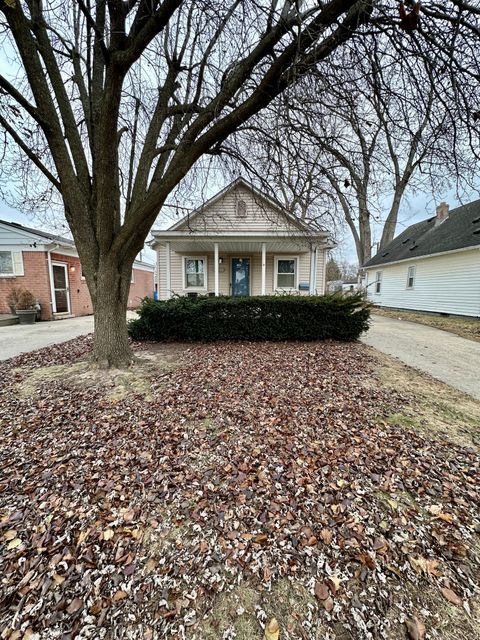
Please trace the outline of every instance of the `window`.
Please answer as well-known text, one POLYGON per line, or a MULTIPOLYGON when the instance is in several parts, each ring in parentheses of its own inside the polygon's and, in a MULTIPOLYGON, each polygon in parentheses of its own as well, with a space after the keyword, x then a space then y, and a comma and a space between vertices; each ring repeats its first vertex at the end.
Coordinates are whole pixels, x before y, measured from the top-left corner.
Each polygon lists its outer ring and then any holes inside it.
POLYGON ((0 277, 6 277, 23 276, 24 274, 22 252, 9 251, 0 251, 0 277))
POLYGON ((2 251, 0 254, 0 275, 14 275, 14 271, 13 260, 12 252, 8 251, 2 251))
POLYGON ((246 203, 244 200, 239 200, 237 203, 236 211, 237 217, 241 218, 245 218, 247 214, 247 210, 246 203))
POLYGON ((382 273, 383 272, 379 271, 377 273, 376 271, 375 284, 375 292, 376 294, 380 294, 381 293, 382 273))
POLYGON ((416 268, 415 266, 410 266, 409 268, 408 266, 407 277, 407 289, 413 289, 414 287, 416 268))
POLYGON ((188 257, 184 259, 184 288, 189 289, 206 289, 206 258, 200 258, 188 257))
POLYGON ((276 279, 276 283, 275 288, 284 289, 293 289, 297 288, 297 258, 276 258, 276 271, 275 275, 276 279))

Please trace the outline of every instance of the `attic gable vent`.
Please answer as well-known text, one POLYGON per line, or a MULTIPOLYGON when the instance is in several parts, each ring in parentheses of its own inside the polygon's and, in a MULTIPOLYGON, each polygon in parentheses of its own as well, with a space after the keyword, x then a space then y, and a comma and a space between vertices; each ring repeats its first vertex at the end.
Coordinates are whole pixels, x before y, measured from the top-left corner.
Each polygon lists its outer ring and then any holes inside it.
POLYGON ((240 218, 245 218, 247 214, 247 208, 246 203, 244 200, 240 200, 237 202, 236 213, 237 217, 240 218))

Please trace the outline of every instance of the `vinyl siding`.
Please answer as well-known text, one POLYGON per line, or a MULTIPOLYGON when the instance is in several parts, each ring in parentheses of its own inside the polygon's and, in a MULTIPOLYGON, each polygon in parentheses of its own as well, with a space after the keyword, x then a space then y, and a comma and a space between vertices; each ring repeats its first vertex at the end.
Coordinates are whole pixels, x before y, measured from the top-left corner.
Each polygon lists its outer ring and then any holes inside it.
POLYGON ((369 300, 380 306, 480 317, 480 250, 476 249, 421 259, 401 262, 397 264, 378 266, 367 269, 367 290, 369 300), (407 275, 409 266, 416 266, 414 289, 407 289, 407 275), (376 271, 382 271, 381 294, 374 294, 376 271))
MULTIPOLYGON (((219 287, 221 295, 231 295, 231 258, 236 257, 250 257, 250 295, 261 295, 261 252, 246 254, 227 254, 220 252, 223 261, 219 268, 219 287)), ((214 291, 214 252, 208 252, 178 253, 171 250, 171 285, 173 294, 184 295, 188 292, 183 287, 183 257, 207 257, 207 286, 205 290, 198 293, 202 294, 214 291)), ((267 252, 266 261, 266 295, 275 294, 274 281, 274 257, 296 257, 299 275, 298 279, 299 283, 308 283, 310 279, 310 252, 294 254, 271 253, 267 252)), ((166 274, 166 250, 165 246, 159 246, 157 253, 159 280, 159 299, 167 299, 166 274)), ((325 251, 319 249, 317 265, 317 293, 324 294, 324 281, 325 251)), ((299 292, 303 295, 308 295, 308 290, 299 292)))
POLYGON ((0 223, 0 247, 11 248, 17 250, 22 250, 31 252, 40 251, 44 251, 43 245, 46 241, 35 236, 14 228, 8 225, 4 225, 0 223), (36 241, 37 247, 32 246, 36 241))
POLYGON ((265 231, 298 229, 298 227, 291 223, 276 210, 268 205, 265 201, 240 184, 237 188, 229 191, 221 198, 207 207, 193 218, 184 222, 178 229, 183 230, 210 231, 265 231), (240 199, 246 202, 246 217, 238 217, 237 212, 237 203, 240 199))

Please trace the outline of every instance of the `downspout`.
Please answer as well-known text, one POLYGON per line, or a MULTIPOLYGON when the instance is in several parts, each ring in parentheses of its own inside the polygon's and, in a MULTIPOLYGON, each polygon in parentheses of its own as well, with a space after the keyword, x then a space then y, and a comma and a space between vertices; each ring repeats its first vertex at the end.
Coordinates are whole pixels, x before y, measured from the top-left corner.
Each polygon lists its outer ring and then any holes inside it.
POLYGON ((53 273, 51 257, 51 253, 55 250, 60 248, 60 245, 56 244, 53 247, 47 250, 47 258, 49 278, 50 288, 51 302, 50 300, 52 319, 56 311, 56 307, 54 311, 54 292, 53 273))

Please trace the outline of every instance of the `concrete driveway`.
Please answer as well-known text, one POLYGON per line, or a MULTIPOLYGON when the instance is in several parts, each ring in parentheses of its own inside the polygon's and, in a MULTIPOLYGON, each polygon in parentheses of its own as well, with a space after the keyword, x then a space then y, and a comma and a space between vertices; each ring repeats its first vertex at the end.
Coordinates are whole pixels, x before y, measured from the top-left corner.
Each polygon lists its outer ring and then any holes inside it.
MULTIPOLYGON (((50 345, 64 342, 81 335, 85 335, 94 331, 94 317, 92 315, 61 320, 40 322, 30 325, 16 325, 0 327, 0 361, 16 356, 21 353, 33 351, 50 345)), ((134 319, 138 317, 135 311, 127 310, 127 320, 134 319)))
POLYGON ((32 325, 16 325, 0 327, 0 361, 13 357, 21 353, 31 351, 57 343, 64 342, 73 338, 93 332, 94 324, 93 315, 60 320, 41 322, 36 323, 32 325))
POLYGON ((480 343, 468 340, 451 333, 416 323, 379 316, 372 314, 371 329, 360 339, 365 343, 388 355, 396 357, 407 365, 429 374, 435 378, 480 400, 480 343))

